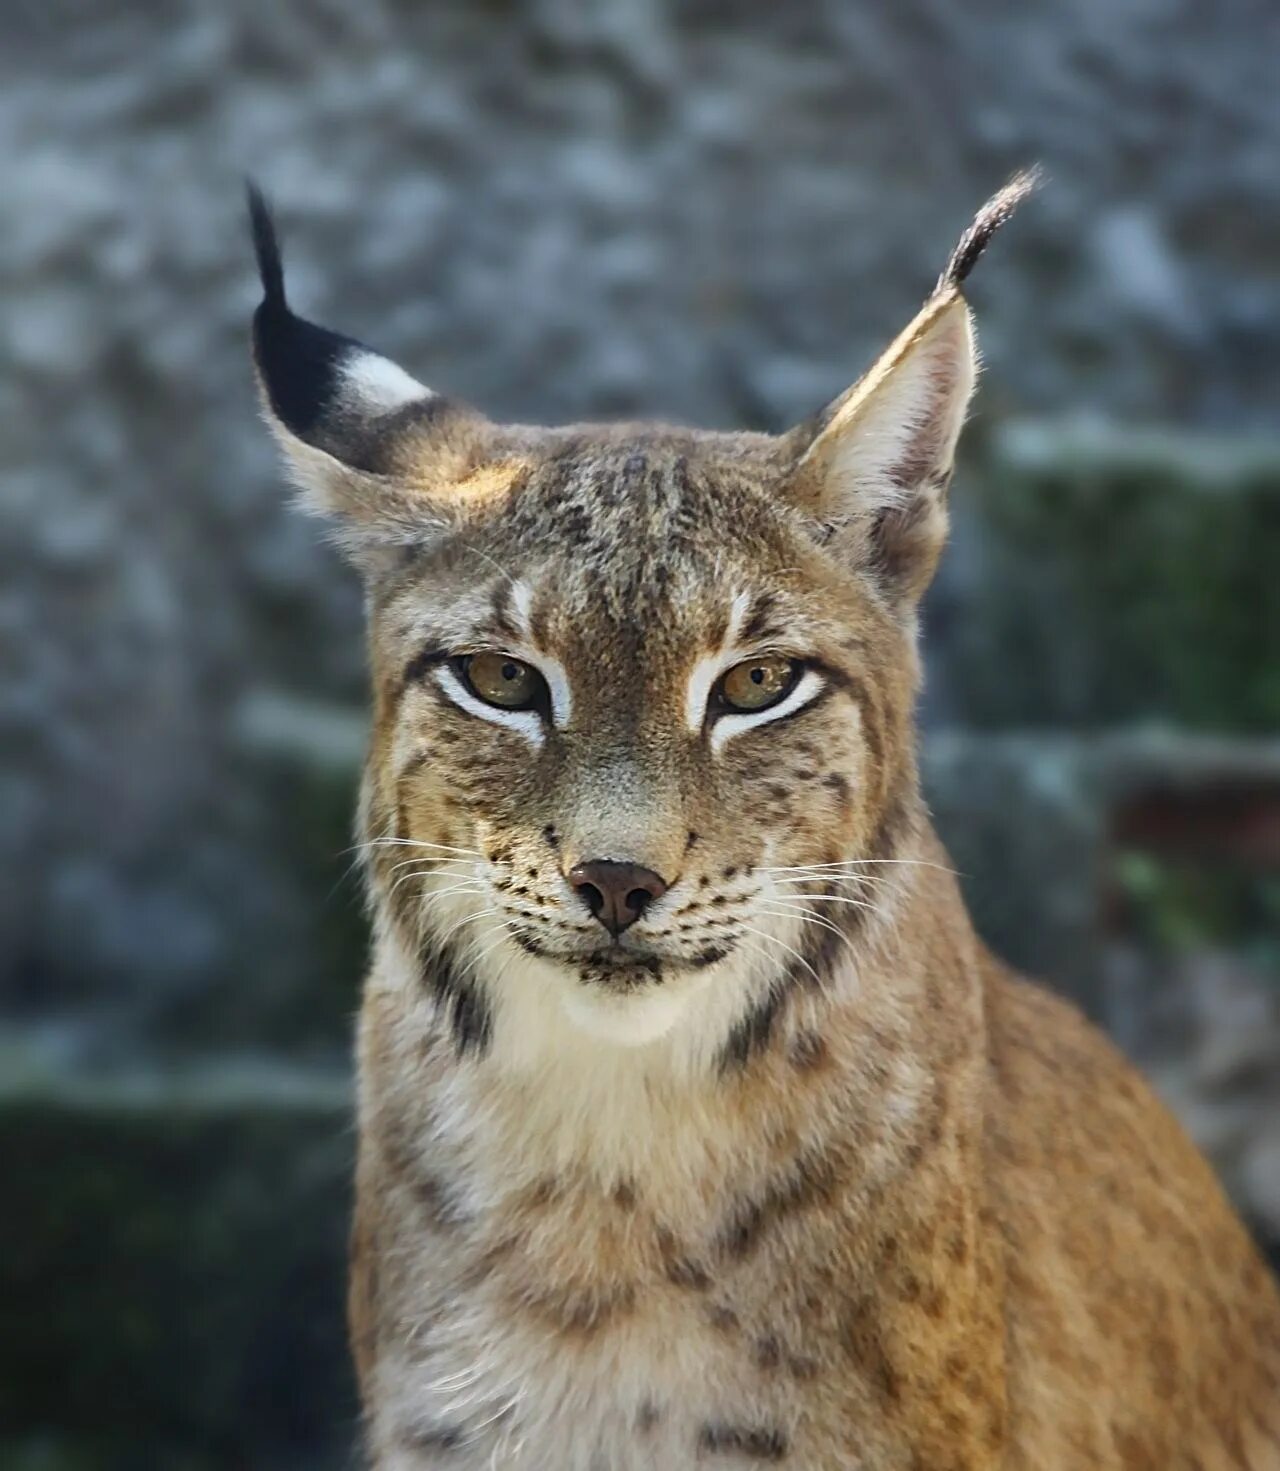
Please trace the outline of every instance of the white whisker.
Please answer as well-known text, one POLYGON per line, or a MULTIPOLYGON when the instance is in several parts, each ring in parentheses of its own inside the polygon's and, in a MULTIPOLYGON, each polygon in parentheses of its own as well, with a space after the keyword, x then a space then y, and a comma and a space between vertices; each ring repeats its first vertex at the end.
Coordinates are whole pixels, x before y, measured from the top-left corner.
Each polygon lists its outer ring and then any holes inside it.
POLYGON ((871 912, 877 912, 877 906, 862 899, 826 893, 804 893, 793 895, 772 897, 767 902, 791 904, 798 909, 806 907, 799 900, 811 901, 815 903, 824 903, 845 904, 871 912))
POLYGON ((834 870, 838 869, 855 870, 865 866, 880 866, 897 865, 930 868, 955 875, 957 871, 945 865, 926 860, 904 858, 890 859, 868 858, 860 858, 828 863, 761 868, 759 872, 768 874, 811 873, 823 870, 834 870))
POLYGON ((434 938, 436 943, 441 946, 445 945, 455 932, 471 922, 500 913, 499 909, 495 907, 472 912, 464 916, 454 924, 442 935, 434 938))
POLYGON ((478 866, 468 859, 445 857, 417 856, 392 865, 391 872, 413 865, 430 865, 442 868, 451 865, 455 865, 471 871, 478 871, 478 866))
POLYGON ((878 876, 856 873, 815 872, 808 874, 772 878, 772 882, 778 885, 798 885, 819 882, 844 882, 854 884, 887 886, 893 883, 896 876, 878 876))
POLYGON ((462 847, 416 839, 379 837, 360 843, 345 851, 352 852, 377 847, 406 847, 439 851, 465 855, 478 858, 484 856, 479 849, 462 847))
POLYGON ((763 931, 757 930, 749 926, 740 926, 744 932, 756 935, 765 940, 778 945, 789 953, 810 972, 817 984, 821 987, 822 981, 812 966, 799 951, 785 942, 763 931))
POLYGON ((775 917, 788 919, 795 918, 805 922, 810 922, 830 930, 835 933, 843 936, 843 932, 831 920, 798 906, 794 907, 780 905, 763 910, 775 917))
MULTIPOLYGON (((440 889, 424 889, 424 898, 435 899, 441 899, 460 893, 469 893, 487 896, 488 892, 487 888, 473 879, 464 879, 448 888, 440 889)), ((451 875, 447 877, 457 877, 451 875)))
MULTIPOLYGON (((427 894, 436 895, 460 892, 473 885, 472 892, 486 894, 487 890, 479 881, 479 875, 464 876, 457 874, 444 874, 446 878, 459 879, 460 883, 454 887, 443 891, 423 890, 427 894)), ((417 869, 401 875, 391 886, 390 893, 394 894, 402 884, 418 879, 426 879, 436 875, 437 869, 432 866, 427 868, 417 869)))

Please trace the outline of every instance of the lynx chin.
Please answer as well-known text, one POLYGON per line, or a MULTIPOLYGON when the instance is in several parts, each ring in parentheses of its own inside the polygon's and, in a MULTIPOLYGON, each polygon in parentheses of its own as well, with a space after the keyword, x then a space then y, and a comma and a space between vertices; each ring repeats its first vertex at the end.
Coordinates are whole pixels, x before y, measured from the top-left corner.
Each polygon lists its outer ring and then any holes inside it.
POLYGON ((1071 1007, 1005 969, 977 939, 919 794, 913 709, 919 680, 916 611, 947 537, 947 486, 977 367, 965 278, 1032 181, 1022 175, 977 214, 921 310, 857 384, 780 437, 638 423, 541 428, 495 424, 361 345, 292 314, 271 217, 256 190, 249 200, 264 297, 253 321, 254 360, 266 415, 307 506, 326 517, 366 585, 374 720, 358 820, 375 933, 359 1029, 359 1157, 349 1303, 369 1465, 381 1471, 724 1471, 774 1464, 800 1471, 1276 1471, 1280 1466, 1280 1296, 1203 1159, 1141 1079, 1071 1007))

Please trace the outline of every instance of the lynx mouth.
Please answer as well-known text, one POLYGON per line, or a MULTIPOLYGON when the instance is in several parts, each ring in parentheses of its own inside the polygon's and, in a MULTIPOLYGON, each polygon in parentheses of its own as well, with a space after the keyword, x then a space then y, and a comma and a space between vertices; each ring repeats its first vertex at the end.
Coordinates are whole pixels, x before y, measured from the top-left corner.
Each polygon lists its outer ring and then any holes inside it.
POLYGON ((692 953, 668 954, 649 948, 639 952, 631 951, 616 944, 569 962, 576 969, 585 983, 619 991, 629 991, 662 984, 676 975, 697 973, 726 958, 733 948, 731 942, 709 946, 692 953))
POLYGON ((733 949, 733 942, 722 942, 693 951, 672 953, 629 937, 618 938, 587 949, 561 949, 547 945, 543 937, 530 935, 522 931, 512 931, 512 939, 528 953, 556 963, 586 985, 621 994, 658 986, 677 975, 695 973, 723 960, 733 949))

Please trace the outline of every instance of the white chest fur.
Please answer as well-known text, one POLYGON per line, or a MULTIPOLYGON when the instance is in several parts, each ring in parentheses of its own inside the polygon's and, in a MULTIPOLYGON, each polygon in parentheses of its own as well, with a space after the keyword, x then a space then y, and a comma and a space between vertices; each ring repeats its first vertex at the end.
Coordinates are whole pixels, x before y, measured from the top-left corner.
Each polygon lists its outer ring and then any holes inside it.
POLYGON ((587 1349, 538 1338, 480 1309, 456 1318, 448 1334, 451 1343, 426 1363, 386 1360, 378 1373, 384 1386, 378 1439, 388 1449, 378 1464, 394 1471, 504 1467, 514 1471, 675 1471, 701 1463, 713 1446, 715 1465, 727 1468, 781 1459, 788 1435, 785 1406, 761 1404, 758 1386, 702 1326, 678 1314, 655 1314, 624 1329, 601 1331, 587 1349))
MULTIPOLYGON (((377 1471, 504 1467, 516 1471, 674 1471, 703 1464, 726 1470, 781 1461, 800 1434, 794 1379, 772 1372, 759 1298, 769 1296, 759 1260, 725 1266, 719 1242, 738 1203, 760 1197, 781 1169, 777 1135, 752 1112, 727 1108, 724 1083, 690 1086, 697 1059, 657 1043, 625 1053, 590 1039, 536 1056, 527 1029, 516 1042, 504 1039, 502 1015, 486 1060, 423 1070, 431 1019, 394 984, 383 989, 389 1022, 379 1040, 379 1066, 362 1068, 362 1134, 388 1168, 369 1188, 378 1195, 380 1292, 386 1302, 367 1397, 377 1471)), ((376 981, 365 1014, 366 1031, 380 1025, 376 981)), ((804 1147, 798 1109, 788 1148, 804 1147)))

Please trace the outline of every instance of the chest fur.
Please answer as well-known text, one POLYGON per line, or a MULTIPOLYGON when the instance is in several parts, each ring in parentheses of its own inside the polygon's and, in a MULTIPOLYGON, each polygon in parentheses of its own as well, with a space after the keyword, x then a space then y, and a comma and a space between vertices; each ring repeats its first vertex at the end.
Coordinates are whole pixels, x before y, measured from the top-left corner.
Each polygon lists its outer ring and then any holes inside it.
POLYGON ((877 1211, 896 1187, 862 1171, 856 1139, 822 1149, 777 1145, 766 1157, 732 1160, 713 1188, 686 1189, 665 1171, 610 1183, 561 1171, 508 1183, 468 1181, 448 1147, 400 1158, 385 1129, 366 1130, 356 1278, 369 1282, 366 1314, 376 1341, 366 1389, 381 1466, 555 1468, 595 1471, 787 1463, 815 1470, 848 1466, 849 1447, 857 1444, 864 1467, 896 1466, 901 1426, 920 1423, 916 1401, 974 1325, 974 1228, 962 1198, 952 1195, 944 1239, 921 1240, 890 1227, 901 1211, 877 1211))

